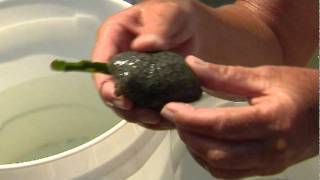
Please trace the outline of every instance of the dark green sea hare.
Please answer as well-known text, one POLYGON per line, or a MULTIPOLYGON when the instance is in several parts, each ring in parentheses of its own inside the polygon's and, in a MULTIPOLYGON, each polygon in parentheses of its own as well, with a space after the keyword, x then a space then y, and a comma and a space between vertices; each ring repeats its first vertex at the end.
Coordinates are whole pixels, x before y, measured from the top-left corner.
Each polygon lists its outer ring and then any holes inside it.
POLYGON ((146 53, 130 51, 117 54, 110 60, 108 64, 102 63, 93 63, 89 61, 82 61, 74 63, 57 60, 53 61, 51 65, 52 69, 62 71, 69 71, 98 72, 112 75, 115 82, 116 92, 118 96, 123 95, 130 99, 137 107, 148 108, 159 110, 167 103, 172 101, 183 102, 192 102, 198 100, 201 96, 202 92, 200 82, 189 67, 185 62, 183 57, 175 53, 166 51, 162 52, 156 52, 146 53))

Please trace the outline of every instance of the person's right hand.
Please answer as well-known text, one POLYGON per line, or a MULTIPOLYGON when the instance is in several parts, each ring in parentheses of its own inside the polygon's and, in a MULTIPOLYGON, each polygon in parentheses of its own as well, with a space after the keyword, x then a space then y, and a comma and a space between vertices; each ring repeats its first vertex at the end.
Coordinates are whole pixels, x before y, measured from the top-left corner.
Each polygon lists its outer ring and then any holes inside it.
POLYGON ((177 131, 194 159, 214 176, 220 178, 240 178, 259 175, 269 175, 278 173, 292 165, 317 155, 319 151, 319 108, 318 81, 319 71, 305 68, 282 66, 263 66, 252 68, 237 66, 229 66, 207 63, 198 58, 190 56, 186 60, 205 88, 222 92, 239 95, 248 99, 248 104, 238 107, 216 107, 196 108, 189 104, 172 102, 165 105, 161 112, 163 116, 175 123, 177 131))
MULTIPOLYGON (((171 50, 184 55, 188 53, 192 54, 196 54, 196 50, 195 35, 196 35, 195 24, 197 20, 196 11, 194 7, 194 1, 189 0, 163 1, 155 1, 151 0, 136 5, 121 12, 109 18, 103 23, 98 32, 96 46, 93 51, 93 61, 106 62, 114 55, 120 52, 131 50, 142 51, 171 50)), ((133 122, 137 122, 144 126, 154 129, 165 129, 173 126, 157 113, 146 109, 137 109, 126 97, 117 97, 114 93, 114 83, 110 75, 95 74, 96 85, 103 99, 107 104, 111 105, 116 112, 127 120, 133 122)))

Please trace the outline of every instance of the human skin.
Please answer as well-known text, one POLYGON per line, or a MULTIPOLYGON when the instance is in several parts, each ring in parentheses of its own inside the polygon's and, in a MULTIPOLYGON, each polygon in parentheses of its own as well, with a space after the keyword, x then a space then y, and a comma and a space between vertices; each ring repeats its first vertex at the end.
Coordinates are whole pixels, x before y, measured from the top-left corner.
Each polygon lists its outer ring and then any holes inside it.
POLYGON ((194 158, 215 177, 226 178, 238 178, 250 176, 275 174, 282 171, 291 165, 314 156, 319 153, 318 138, 319 112, 318 79, 319 71, 305 68, 278 66, 264 66, 253 68, 248 68, 237 66, 227 66, 208 63, 191 56, 187 58, 187 62, 199 78, 205 88, 237 95, 247 97, 249 104, 241 107, 207 108, 195 108, 188 104, 173 102, 166 105, 160 113, 174 124, 181 138, 194 158))
MULTIPOLYGON (((256 66, 265 64, 282 65, 292 65, 296 66, 305 65, 317 46, 317 1, 313 0, 302 3, 296 0, 287 1, 283 0, 258 0, 238 0, 235 4, 223 6, 219 8, 211 8, 197 1, 189 0, 148 0, 127 9, 107 19, 101 26, 98 32, 96 45, 93 51, 93 60, 106 62, 116 53, 129 50, 145 51, 162 50, 171 50, 186 55, 191 54, 214 63, 230 65, 256 66)), ((158 114, 146 109, 135 108, 133 104, 126 98, 122 96, 118 97, 114 95, 114 82, 110 76, 95 74, 95 81, 102 98, 118 113, 129 121, 138 123, 151 129, 162 129, 173 128, 172 124, 158 114)))
POLYGON ((115 54, 122 51, 133 50, 142 51, 171 50, 186 55, 194 55, 214 64, 209 65, 193 58, 188 58, 187 62, 201 80, 204 87, 211 90, 249 98, 249 106, 238 108, 227 107, 221 108, 196 109, 187 104, 171 103, 167 104, 161 113, 135 107, 127 98, 114 96, 114 84, 112 77, 100 74, 95 74, 95 80, 101 96, 110 107, 121 116, 127 120, 152 129, 165 129, 176 128, 195 159, 216 177, 235 178, 257 175, 265 175, 279 172, 291 165, 300 161, 314 156, 318 151, 318 71, 289 66, 304 66, 311 57, 317 46, 318 27, 317 22, 318 1, 312 0, 303 2, 296 0, 239 0, 234 4, 213 9, 195 1, 187 0, 150 0, 134 6, 107 19, 99 29, 96 46, 93 52, 93 59, 97 61, 106 62, 115 54), (219 66, 215 64, 250 66, 262 66, 253 68, 219 66), (260 65, 288 65, 286 66, 264 66, 260 65))

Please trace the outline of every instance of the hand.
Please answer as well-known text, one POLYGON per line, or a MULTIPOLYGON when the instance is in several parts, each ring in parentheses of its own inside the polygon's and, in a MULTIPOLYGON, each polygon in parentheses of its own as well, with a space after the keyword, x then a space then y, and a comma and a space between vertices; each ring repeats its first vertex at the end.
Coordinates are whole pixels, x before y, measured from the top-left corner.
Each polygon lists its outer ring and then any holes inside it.
MULTIPOLYGON (((176 1, 148 1, 136 5, 107 19, 100 28, 97 39, 96 46, 93 52, 93 57, 94 61, 99 61, 106 62, 114 55, 119 52, 130 50, 142 51, 165 50, 169 49, 184 54, 194 52, 196 46, 194 41, 196 17, 194 15, 195 11, 192 7, 190 0, 178 0, 176 1)), ((96 85, 102 97, 116 112, 127 120, 132 122, 136 122, 146 127, 154 129, 164 129, 173 127, 171 122, 167 121, 157 113, 150 110, 134 108, 134 105, 127 98, 114 96, 114 83, 110 75, 95 74, 96 85)))
POLYGON ((181 138, 194 158, 214 176, 224 178, 238 178, 257 175, 267 175, 281 172, 289 166, 316 155, 318 151, 318 71, 303 68, 287 67, 264 66, 252 68, 225 66, 206 63, 192 56, 187 58, 188 63, 207 89, 248 97, 249 105, 240 107, 206 108, 195 108, 187 104, 177 103, 168 103, 160 113, 175 124, 181 138))
MULTIPOLYGON (((282 64, 301 65, 305 64, 304 59, 308 59, 317 47, 317 24, 315 20, 317 9, 315 1, 308 1, 302 5, 298 0, 292 1, 237 1, 233 4, 219 8, 211 8, 201 3, 197 0, 148 0, 127 9, 107 19, 100 28, 97 38, 96 46, 93 52, 93 60, 106 62, 114 55, 119 52, 129 50, 145 51, 164 50, 172 50, 184 55, 191 54, 221 64, 234 64, 254 66, 265 64, 282 64), (306 24, 305 28, 301 28, 301 23, 306 24), (295 16, 294 20, 290 14, 295 16)), ((96 85, 103 99, 116 110, 119 114, 124 116, 124 109, 126 119, 133 122, 138 122, 156 129, 159 124, 165 127, 170 123, 156 113, 145 109, 136 109, 132 103, 124 97, 115 97, 114 92, 114 82, 110 76, 98 74, 95 77, 96 85)))

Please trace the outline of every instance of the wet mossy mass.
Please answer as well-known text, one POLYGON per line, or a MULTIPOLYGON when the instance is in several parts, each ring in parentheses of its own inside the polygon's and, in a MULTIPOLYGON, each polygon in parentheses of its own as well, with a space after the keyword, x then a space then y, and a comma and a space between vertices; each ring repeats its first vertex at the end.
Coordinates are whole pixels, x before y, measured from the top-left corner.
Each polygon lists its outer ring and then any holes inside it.
POLYGON ((199 81, 185 62, 183 57, 175 53, 169 52, 146 53, 132 52, 124 52, 113 57, 110 62, 110 71, 113 76, 116 83, 116 95, 124 95, 134 102, 136 106, 155 109, 159 109, 167 103, 171 101, 190 102, 200 99, 201 94, 201 90, 199 81))
POLYGON ((56 60, 51 64, 52 69, 63 71, 75 71, 98 72, 107 74, 111 74, 115 82, 116 92, 115 92, 118 96, 123 95, 130 99, 136 107, 149 108, 159 110, 167 103, 172 101, 181 102, 192 102, 198 100, 201 96, 202 92, 200 82, 186 63, 183 57, 175 53, 166 51, 162 52, 150 52, 146 53, 142 52, 129 51, 116 54, 107 64, 103 63, 94 63, 87 61, 82 61, 74 63, 56 60))

